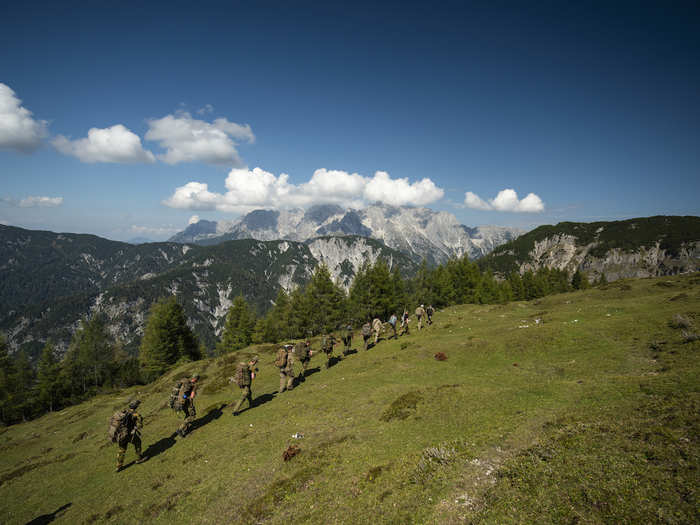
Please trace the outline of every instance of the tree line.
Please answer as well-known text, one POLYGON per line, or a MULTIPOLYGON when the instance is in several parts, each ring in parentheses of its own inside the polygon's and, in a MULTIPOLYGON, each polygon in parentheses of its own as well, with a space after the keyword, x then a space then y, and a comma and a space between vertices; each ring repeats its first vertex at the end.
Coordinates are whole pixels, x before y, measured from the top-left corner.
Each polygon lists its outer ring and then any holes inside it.
POLYGON ((271 343, 314 336, 336 330, 349 324, 356 328, 377 316, 385 322, 393 312, 399 317, 405 308, 411 313, 418 304, 431 304, 436 308, 465 303, 488 304, 533 299, 589 286, 587 277, 577 270, 571 278, 566 271, 543 268, 535 272, 513 273, 500 280, 489 270, 481 271, 475 262, 463 257, 432 268, 424 261, 413 278, 404 279, 396 266, 392 270, 384 259, 361 266, 348 291, 332 281, 328 267, 319 266, 307 284, 288 293, 281 288, 270 310, 260 316, 240 294, 232 301, 216 348, 204 348, 189 326, 182 307, 173 296, 156 301, 150 308, 137 356, 129 355, 110 332, 107 320, 98 314, 83 320, 76 331, 62 360, 57 359, 54 346, 49 340, 44 346, 38 361, 33 367, 25 353, 21 351, 11 356, 5 339, 0 336, 0 423, 7 424, 25 420, 80 402, 99 393, 152 381, 180 362, 196 360, 210 354, 220 355, 243 348, 253 343, 271 343))

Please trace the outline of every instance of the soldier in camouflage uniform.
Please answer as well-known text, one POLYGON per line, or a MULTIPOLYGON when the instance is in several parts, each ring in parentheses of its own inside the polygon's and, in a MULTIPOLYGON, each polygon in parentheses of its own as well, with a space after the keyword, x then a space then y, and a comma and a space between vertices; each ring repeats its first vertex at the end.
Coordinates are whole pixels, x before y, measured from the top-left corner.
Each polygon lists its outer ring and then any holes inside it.
POLYGON ((409 315, 405 308, 401 318, 401 334, 399 335, 408 335, 409 333, 409 315))
POLYGON ((378 339, 383 327, 381 320, 379 318, 375 318, 372 323, 372 328, 374 335, 374 345, 376 345, 378 341, 378 339))
POLYGON ((191 378, 184 389, 183 398, 181 402, 182 410, 184 413, 185 419, 176 432, 183 438, 187 435, 196 417, 196 411, 194 403, 195 395, 196 397, 197 383, 199 378, 199 374, 194 374, 191 378))
POLYGON ((280 394, 286 390, 292 390, 294 386, 293 384, 294 380, 294 367, 293 369, 294 362, 293 345, 287 344, 280 349, 278 353, 278 357, 275 363, 278 367, 280 371, 280 387, 278 392, 280 394), (282 357, 283 351, 285 355, 282 357))
POLYGON ((432 325, 432 317, 434 313, 434 309, 432 305, 428 305, 428 306, 425 310, 427 318, 427 321, 428 325, 432 325))
POLYGON ((310 346, 310 340, 298 342, 295 347, 295 355, 301 364, 302 368, 302 372, 300 373, 299 378, 301 381, 305 381, 306 372, 313 352, 311 351, 310 346))
POLYGON ((124 423, 124 427, 120 429, 119 436, 117 440, 118 446, 117 463, 116 472, 122 471, 126 452, 129 443, 133 444, 137 457, 136 463, 142 463, 145 459, 142 454, 140 431, 143 425, 143 417, 136 411, 141 401, 135 400, 129 403, 126 417, 124 423))
POLYGON ((252 407, 252 398, 251 385, 257 371, 256 365, 258 361, 257 355, 247 362, 239 362, 235 379, 237 384, 241 390, 241 396, 233 410, 232 415, 237 416, 244 401, 248 401, 250 407, 252 407))
POLYGON ((344 345, 343 355, 347 356, 350 354, 353 334, 352 331, 352 327, 349 323, 345 328, 345 332, 342 338, 344 345))
POLYGON ((419 332, 422 328, 422 319, 426 316, 423 304, 420 305, 420 306, 416 308, 415 313, 415 314, 417 318, 417 325, 419 332))
POLYGON ((396 330, 397 318, 396 316, 393 312, 388 320, 388 325, 392 328, 393 332, 393 336, 396 340, 398 338, 397 329, 396 330))
POLYGON ((325 354, 326 352, 327 360, 324 367, 327 369, 330 367, 333 356, 333 348, 336 343, 335 336, 331 333, 323 336, 322 343, 322 350, 325 354))
POLYGON ((368 322, 367 322, 362 326, 361 331, 362 335, 364 344, 364 350, 368 350, 368 341, 371 335, 372 328, 370 323, 368 322))

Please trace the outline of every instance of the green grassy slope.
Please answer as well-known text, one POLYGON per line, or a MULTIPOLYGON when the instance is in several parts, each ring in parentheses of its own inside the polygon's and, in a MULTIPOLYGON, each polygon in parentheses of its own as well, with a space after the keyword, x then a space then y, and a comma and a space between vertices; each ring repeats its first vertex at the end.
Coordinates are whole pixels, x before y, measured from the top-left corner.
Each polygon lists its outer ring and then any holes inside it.
MULTIPOLYGON (((697 497, 700 424, 699 341, 683 342, 700 331, 700 276, 696 275, 618 282, 588 291, 551 296, 535 302, 490 306, 459 306, 436 313, 436 323, 425 331, 380 344, 367 352, 361 350, 326 370, 322 368, 292 392, 272 397, 279 382, 270 348, 259 348, 261 371, 252 392, 264 402, 234 418, 229 405, 239 394, 226 380, 234 373, 234 356, 184 366, 153 385, 98 398, 78 406, 0 431, 0 523, 22 523, 58 511, 55 523, 577 523, 688 523, 700 521, 697 497), (136 393, 143 399, 144 445, 151 456, 147 462, 114 474, 116 446, 104 444, 108 417, 136 393), (170 437, 180 422, 165 405, 173 379, 196 368, 202 372, 198 428, 184 440, 170 437), (302 451, 286 463, 282 453, 292 443, 302 451), (432 356, 443 351, 449 359, 440 362, 432 356)), ((314 355, 312 367, 321 366, 325 358, 314 355)))

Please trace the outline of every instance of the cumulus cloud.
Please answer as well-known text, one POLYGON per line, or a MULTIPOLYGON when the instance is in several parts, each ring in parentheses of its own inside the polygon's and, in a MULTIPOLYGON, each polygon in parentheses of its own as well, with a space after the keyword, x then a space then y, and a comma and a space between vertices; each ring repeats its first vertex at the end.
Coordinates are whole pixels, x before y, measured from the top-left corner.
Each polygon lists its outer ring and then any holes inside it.
POLYGON ((43 138, 47 136, 47 122, 43 120, 37 120, 32 117, 32 112, 21 105, 21 101, 10 87, 0 82, 0 149, 9 149, 27 153, 34 151, 40 145, 43 138))
POLYGON ((159 119, 153 119, 148 122, 149 129, 145 136, 146 140, 158 142, 160 146, 166 150, 165 154, 157 155, 159 159, 169 164, 198 161, 212 164, 240 166, 241 162, 236 146, 240 142, 245 141, 251 143, 255 141, 255 137, 249 125, 242 125, 229 121, 224 118, 217 118, 212 123, 193 118, 187 111, 179 111, 172 115, 168 115, 159 119))
POLYGON ((18 202, 19 207, 27 208, 34 207, 55 207, 60 206, 63 202, 63 197, 32 196, 27 197, 22 199, 18 202))
POLYGON ((243 213, 256 208, 276 208, 307 207, 313 204, 331 203, 360 208, 368 202, 380 202, 396 206, 409 205, 424 205, 442 198, 444 191, 436 186, 429 178, 411 184, 408 179, 392 179, 388 173, 379 171, 372 177, 366 177, 359 174, 337 170, 317 169, 308 181, 297 185, 290 183, 288 175, 283 173, 277 176, 258 167, 252 170, 235 168, 230 171, 225 181, 226 193, 211 192, 206 183, 190 182, 176 189, 172 196, 162 202, 169 207, 197 210, 214 210, 243 213))
POLYGON ((484 210, 491 210, 508 212, 538 213, 544 211, 544 204, 540 197, 533 193, 529 193, 525 198, 519 199, 516 191, 512 189, 505 189, 500 191, 494 199, 489 199, 488 203, 472 192, 466 192, 465 197, 465 205, 470 208, 484 210))
POLYGON ((155 159, 153 153, 143 148, 139 136, 132 132, 120 123, 108 128, 91 128, 86 138, 71 140, 62 135, 56 136, 51 142, 56 149, 63 154, 76 157, 83 162, 90 163, 102 162, 109 163, 154 163, 155 159))
POLYGON ((188 225, 196 224, 197 223, 200 221, 200 217, 197 215, 192 215, 189 220, 188 223, 188 225))

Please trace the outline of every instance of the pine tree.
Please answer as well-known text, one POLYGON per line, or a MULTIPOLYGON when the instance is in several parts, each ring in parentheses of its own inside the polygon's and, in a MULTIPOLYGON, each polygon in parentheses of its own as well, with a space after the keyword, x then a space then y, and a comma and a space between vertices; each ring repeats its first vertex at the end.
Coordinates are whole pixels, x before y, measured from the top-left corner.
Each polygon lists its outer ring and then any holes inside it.
POLYGON ((573 274, 571 284, 573 288, 573 289, 578 290, 582 288, 582 284, 583 278, 582 273, 578 270, 580 269, 576 269, 575 273, 573 274))
POLYGON ((343 290, 332 282, 328 268, 324 265, 320 265, 315 271, 310 282, 306 286, 304 294, 309 314, 311 332, 316 334, 331 331, 337 328, 346 315, 345 302, 345 296, 343 290))
POLYGON ((52 412, 57 408, 60 392, 60 386, 59 377, 60 367, 54 353, 54 348, 52 343, 49 339, 44 347, 37 365, 37 385, 38 400, 43 409, 47 409, 52 412))
POLYGON ((146 326, 140 348, 139 360, 142 372, 146 379, 151 380, 160 375, 180 359, 186 359, 195 360, 201 357, 198 341, 188 325, 182 308, 174 297, 158 300, 151 306, 146 326))
POLYGON ((227 314, 225 326, 219 343, 217 346, 217 354, 222 355, 231 351, 243 348, 251 344, 252 340, 252 336, 256 321, 254 312, 252 311, 242 295, 238 295, 235 299, 227 314))
POLYGON ((7 424, 11 421, 10 415, 11 411, 12 394, 13 388, 13 380, 15 373, 14 363, 9 354, 9 349, 6 340, 2 334, 0 334, 0 422, 7 424))

